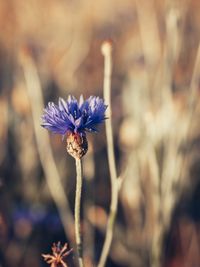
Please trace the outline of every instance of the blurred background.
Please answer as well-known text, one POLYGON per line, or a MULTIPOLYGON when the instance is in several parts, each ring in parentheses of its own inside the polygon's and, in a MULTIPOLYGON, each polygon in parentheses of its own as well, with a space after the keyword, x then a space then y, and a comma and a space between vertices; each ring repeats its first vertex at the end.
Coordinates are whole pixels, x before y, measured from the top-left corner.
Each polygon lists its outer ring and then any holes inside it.
MULTIPOLYGON (((51 253, 52 242, 66 242, 73 246, 74 234, 73 216, 75 183, 75 168, 74 161, 66 152, 65 143, 60 136, 49 134, 40 125, 40 117, 46 104, 50 101, 57 102, 59 96, 66 99, 69 94, 79 97, 81 93, 86 98, 92 95, 103 96, 103 57, 101 53, 101 45, 104 40, 111 39, 113 44, 112 106, 113 116, 113 131, 118 175, 122 181, 117 218, 114 233, 114 239, 106 266, 121 267, 146 267, 150 266, 177 267, 200 266, 200 140, 200 114, 199 100, 200 78, 200 2, 196 0, 112 0, 108 1, 76 0, 27 0, 1 0, 0 5, 0 142, 1 149, 0 158, 0 267, 36 267, 47 266, 40 253, 51 253)), ((84 237, 84 254, 87 267, 97 265, 103 244, 110 201, 110 177, 108 168, 104 125, 100 125, 100 134, 88 135, 89 150, 83 161, 84 181, 82 211, 82 229, 84 237)), ((74 266, 73 254, 69 259, 69 266, 74 266)))

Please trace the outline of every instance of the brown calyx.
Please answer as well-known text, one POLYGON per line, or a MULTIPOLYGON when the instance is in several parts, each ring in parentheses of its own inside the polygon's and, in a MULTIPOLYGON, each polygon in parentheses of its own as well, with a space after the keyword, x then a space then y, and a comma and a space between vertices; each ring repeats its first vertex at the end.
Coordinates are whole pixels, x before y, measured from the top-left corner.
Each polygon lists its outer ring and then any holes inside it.
POLYGON ((87 139, 85 135, 80 135, 82 134, 69 132, 67 134, 66 142, 67 140, 67 145, 66 147, 67 151, 72 157, 80 159, 87 153, 88 148, 88 144, 87 139))

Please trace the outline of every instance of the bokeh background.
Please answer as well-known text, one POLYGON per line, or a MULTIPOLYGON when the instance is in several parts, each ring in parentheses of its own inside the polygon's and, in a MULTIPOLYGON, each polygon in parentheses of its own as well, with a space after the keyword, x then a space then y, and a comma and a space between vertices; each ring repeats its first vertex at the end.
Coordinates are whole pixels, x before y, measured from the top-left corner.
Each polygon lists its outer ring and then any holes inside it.
MULTIPOLYGON (((78 98, 81 93, 86 98, 92 95, 103 96, 103 57, 101 53, 101 45, 104 40, 111 39, 113 43, 112 106, 113 118, 113 131, 118 175, 122 181, 120 192, 117 218, 114 233, 114 239, 106 266, 135 267, 159 266, 159 256, 162 256, 162 267, 200 266, 200 178, 200 132, 199 121, 200 51, 200 2, 196 0, 112 0, 108 1, 72 0, 1 0, 0 5, 0 192, 0 267, 36 267, 47 266, 40 253, 50 253, 52 242, 67 242, 73 247, 74 234, 73 217, 75 183, 75 169, 74 160, 66 153, 65 142, 58 136, 50 134, 40 127, 40 119, 44 106, 50 101, 57 102, 59 96, 66 98, 70 93, 78 98)), ((103 243, 110 201, 110 178, 107 160, 105 131, 105 127, 101 124, 99 134, 89 135, 89 151, 83 160, 84 182, 82 209, 82 229, 84 236, 84 251, 86 267, 95 266, 98 261, 103 243)), ((74 266, 72 255, 68 266, 74 266)))

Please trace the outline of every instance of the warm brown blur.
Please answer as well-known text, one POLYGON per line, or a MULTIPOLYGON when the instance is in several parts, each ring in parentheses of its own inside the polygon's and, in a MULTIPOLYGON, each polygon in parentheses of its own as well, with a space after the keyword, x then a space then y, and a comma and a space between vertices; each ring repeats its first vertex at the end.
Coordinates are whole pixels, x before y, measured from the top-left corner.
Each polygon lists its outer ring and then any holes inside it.
MULTIPOLYGON (((50 101, 57 102, 59 96, 66 98, 70 93, 78 98, 81 93, 85 96, 103 94, 103 57, 101 53, 102 42, 108 39, 113 41, 112 114, 117 172, 122 180, 118 212, 114 235, 114 240, 106 267, 158 267, 161 257, 162 267, 185 267, 200 266, 200 193, 200 110, 199 105, 200 71, 200 0, 103 0, 99 1, 87 0, 1 0, 0 5, 0 199, 0 267, 35 267, 48 266, 42 261, 41 253, 48 254, 53 242, 70 243, 74 237, 73 217, 75 182, 75 162, 66 152, 66 144, 60 136, 49 134, 40 127, 40 116, 43 106, 50 101)), ((99 134, 89 134, 88 143, 89 149, 84 159, 84 188, 82 209, 85 261, 88 267, 97 265, 103 242, 110 200, 110 184, 106 150, 105 126, 101 124, 99 134)))

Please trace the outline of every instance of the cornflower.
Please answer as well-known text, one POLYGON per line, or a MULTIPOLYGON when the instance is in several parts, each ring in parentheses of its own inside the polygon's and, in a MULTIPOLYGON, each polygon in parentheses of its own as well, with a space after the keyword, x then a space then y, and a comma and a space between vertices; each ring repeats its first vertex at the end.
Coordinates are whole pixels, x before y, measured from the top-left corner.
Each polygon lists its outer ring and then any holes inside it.
POLYGON ((75 97, 70 95, 67 101, 59 97, 58 105, 54 104, 53 102, 49 102, 47 107, 44 109, 44 113, 42 116, 42 126, 47 129, 54 133, 63 135, 62 136, 66 136, 67 144, 67 150, 69 154, 75 158, 82 158, 86 153, 88 149, 88 145, 86 136, 86 132, 97 132, 97 125, 105 120, 105 111, 107 107, 104 103, 103 99, 95 96, 91 96, 85 100, 81 94, 79 103, 75 97))

